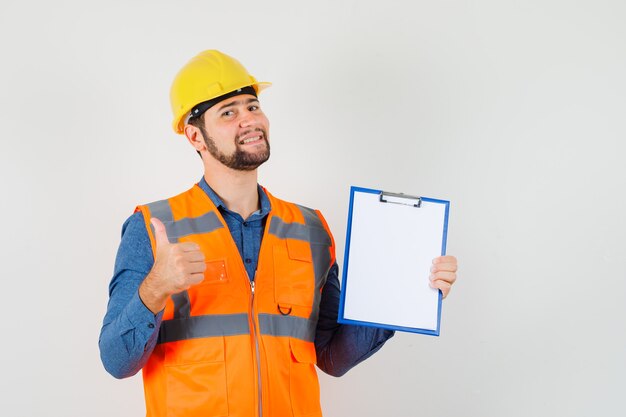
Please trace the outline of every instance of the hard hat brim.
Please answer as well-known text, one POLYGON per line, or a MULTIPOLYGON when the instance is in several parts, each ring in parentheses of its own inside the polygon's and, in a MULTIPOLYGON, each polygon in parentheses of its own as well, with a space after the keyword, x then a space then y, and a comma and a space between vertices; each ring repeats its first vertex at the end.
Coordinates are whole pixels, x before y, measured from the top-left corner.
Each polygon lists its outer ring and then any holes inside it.
MULTIPOLYGON (((184 134, 184 127, 189 117, 190 107, 173 125, 174 131, 178 134, 184 134)), ((258 82, 251 85, 255 90, 258 95, 263 91, 271 86, 273 84, 270 82, 258 82)), ((246 86, 240 86, 230 91, 233 91, 246 86)))

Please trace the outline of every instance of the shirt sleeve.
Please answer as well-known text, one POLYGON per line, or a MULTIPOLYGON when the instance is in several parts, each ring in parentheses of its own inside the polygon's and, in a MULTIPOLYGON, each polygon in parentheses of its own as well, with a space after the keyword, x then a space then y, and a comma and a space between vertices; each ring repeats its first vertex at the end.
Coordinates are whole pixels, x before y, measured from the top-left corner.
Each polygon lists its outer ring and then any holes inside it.
POLYGON ((322 292, 319 317, 316 331, 315 344, 317 356, 317 366, 326 373, 333 376, 341 376, 358 364, 371 356, 381 348, 387 340, 396 333, 391 330, 364 326, 341 324, 337 323, 340 294, 340 289, 338 277, 338 267, 336 262, 330 270, 322 292))
POLYGON ((136 374, 146 363, 156 343, 163 312, 155 315, 145 306, 139 296, 138 291, 140 285, 153 266, 154 260, 142 213, 137 211, 123 224, 121 241, 116 258, 113 277, 109 286, 109 301, 100 334, 99 343, 101 359, 106 370, 116 378, 125 378, 136 374))

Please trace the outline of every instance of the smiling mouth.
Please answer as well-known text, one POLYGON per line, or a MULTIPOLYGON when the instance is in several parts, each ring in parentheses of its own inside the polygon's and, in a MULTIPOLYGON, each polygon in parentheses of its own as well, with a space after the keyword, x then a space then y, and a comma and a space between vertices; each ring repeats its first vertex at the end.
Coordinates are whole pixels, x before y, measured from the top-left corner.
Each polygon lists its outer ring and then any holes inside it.
POLYGON ((240 140, 239 140, 238 144, 243 145, 259 141, 263 139, 264 137, 263 133, 261 132, 258 133, 252 136, 250 136, 240 140))

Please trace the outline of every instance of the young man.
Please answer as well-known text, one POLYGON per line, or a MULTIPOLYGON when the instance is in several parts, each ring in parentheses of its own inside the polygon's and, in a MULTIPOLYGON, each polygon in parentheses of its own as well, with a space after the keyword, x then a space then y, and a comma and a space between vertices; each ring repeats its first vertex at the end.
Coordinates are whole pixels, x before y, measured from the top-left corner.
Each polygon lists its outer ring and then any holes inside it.
MULTIPOLYGON (((106 369, 117 378, 128 377, 143 369, 147 416, 321 416, 318 381, 314 365, 332 375, 339 376, 377 351, 394 333, 388 330, 337 324, 339 287, 333 237, 320 212, 278 199, 257 184, 257 168, 270 157, 269 122, 260 107, 257 95, 270 84, 256 81, 238 61, 214 49, 198 54, 178 74, 171 89, 174 131, 185 136, 202 158, 205 173, 199 183, 176 196, 139 207, 125 223, 110 288, 110 299, 100 338, 101 357, 106 369)), ((431 285, 447 295, 456 278, 456 258, 448 256, 434 259, 431 285)))

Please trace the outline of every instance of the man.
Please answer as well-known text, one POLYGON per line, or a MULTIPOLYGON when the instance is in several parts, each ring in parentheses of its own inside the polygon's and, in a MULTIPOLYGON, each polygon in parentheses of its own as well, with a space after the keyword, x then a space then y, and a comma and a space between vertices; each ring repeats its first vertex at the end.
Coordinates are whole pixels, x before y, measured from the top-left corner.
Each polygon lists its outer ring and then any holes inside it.
MULTIPOLYGON (((314 365, 332 375, 339 376, 377 351, 394 333, 388 330, 338 324, 339 282, 332 235, 320 212, 278 199, 257 184, 257 167, 270 158, 269 125, 256 96, 270 84, 256 81, 238 61, 214 49, 195 56, 177 75, 170 92, 176 133, 183 134, 203 159, 204 175, 200 182, 182 194, 139 207, 125 223, 110 288, 110 299, 99 342, 104 367, 116 378, 128 377, 143 369, 147 416, 321 416, 318 381, 314 365)), ((456 278, 456 261, 452 256, 434 259, 430 285, 447 295, 456 278)))

